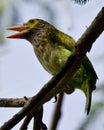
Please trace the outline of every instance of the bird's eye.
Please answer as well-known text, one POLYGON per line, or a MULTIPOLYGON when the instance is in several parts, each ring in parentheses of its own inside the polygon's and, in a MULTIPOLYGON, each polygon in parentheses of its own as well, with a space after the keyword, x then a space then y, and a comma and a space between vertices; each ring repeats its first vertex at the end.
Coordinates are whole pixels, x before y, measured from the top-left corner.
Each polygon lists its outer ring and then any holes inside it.
POLYGON ((30 23, 34 23, 34 20, 31 19, 29 22, 30 23))

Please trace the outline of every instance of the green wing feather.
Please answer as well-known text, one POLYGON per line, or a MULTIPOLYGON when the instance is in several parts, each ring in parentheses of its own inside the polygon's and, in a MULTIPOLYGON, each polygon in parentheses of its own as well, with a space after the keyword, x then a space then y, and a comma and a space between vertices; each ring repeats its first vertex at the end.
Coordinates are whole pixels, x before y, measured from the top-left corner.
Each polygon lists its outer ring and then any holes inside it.
POLYGON ((87 82, 88 86, 87 84, 86 98, 86 103, 85 112, 86 110, 88 115, 90 110, 91 105, 92 93, 92 91, 96 89, 95 83, 96 85, 96 79, 97 81, 98 77, 89 59, 87 58, 89 57, 85 57, 82 63, 82 64, 84 67, 86 71, 86 73, 89 77, 88 84, 87 82))
MULTIPOLYGON (((92 91, 96 88, 95 83, 96 85, 96 80, 98 79, 97 75, 93 67, 93 66, 87 56, 84 59, 80 68, 76 73, 73 78, 70 82, 71 83, 69 83, 71 87, 72 85, 72 87, 81 89, 85 94, 86 96, 86 105, 85 110, 87 113, 88 115, 90 110, 91 105, 92 91)), ((62 45, 68 50, 73 51, 74 49, 75 43, 76 43, 73 39, 72 37, 68 36, 69 35, 62 33, 64 32, 57 31, 56 35, 58 40, 58 43, 62 45)))

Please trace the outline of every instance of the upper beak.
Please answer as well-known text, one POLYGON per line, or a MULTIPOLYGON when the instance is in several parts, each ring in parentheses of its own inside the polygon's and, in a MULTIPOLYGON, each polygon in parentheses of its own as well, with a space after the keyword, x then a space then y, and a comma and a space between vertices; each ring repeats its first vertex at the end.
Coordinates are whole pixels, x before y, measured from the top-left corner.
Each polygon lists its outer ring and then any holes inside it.
POLYGON ((16 31, 20 32, 12 35, 6 37, 8 38, 24 38, 25 34, 27 33, 27 29, 25 25, 19 25, 17 26, 13 26, 6 29, 16 31))

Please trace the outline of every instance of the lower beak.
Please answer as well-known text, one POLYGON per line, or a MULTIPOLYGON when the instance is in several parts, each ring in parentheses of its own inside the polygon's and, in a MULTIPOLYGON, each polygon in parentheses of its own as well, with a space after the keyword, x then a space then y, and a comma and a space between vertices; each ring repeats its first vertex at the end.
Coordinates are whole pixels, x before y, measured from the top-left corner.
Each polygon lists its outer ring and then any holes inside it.
POLYGON ((19 39, 25 38, 25 35, 27 32, 26 26, 22 25, 18 25, 20 26, 15 26, 7 28, 9 30, 17 31, 20 32, 9 36, 6 37, 8 38, 21 38, 19 39))

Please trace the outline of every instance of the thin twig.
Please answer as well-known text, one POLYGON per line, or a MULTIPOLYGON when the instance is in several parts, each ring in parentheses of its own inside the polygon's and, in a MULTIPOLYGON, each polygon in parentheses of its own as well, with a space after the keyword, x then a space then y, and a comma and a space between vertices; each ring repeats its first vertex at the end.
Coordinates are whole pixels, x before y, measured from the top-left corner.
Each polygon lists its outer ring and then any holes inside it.
POLYGON ((50 129, 51 130, 56 130, 57 126, 58 126, 59 120, 61 116, 61 109, 64 97, 64 93, 60 93, 58 99, 54 112, 51 124, 50 129))
POLYGON ((41 130, 41 126, 39 120, 35 117, 34 116, 33 125, 33 130, 41 130))
POLYGON ((37 110, 32 110, 25 118, 22 125, 21 126, 19 130, 27 130, 29 124, 32 118, 34 118, 33 126, 33 130, 46 130, 47 129, 46 125, 42 122, 43 112, 43 107, 42 106, 36 109, 37 110))
POLYGON ((37 110, 39 111, 32 116, 34 116, 33 125, 33 130, 41 130, 41 125, 43 114, 43 107, 39 107, 41 108, 37 110))
POLYGON ((30 96, 29 98, 25 99, 27 98, 0 98, 0 107, 23 107, 24 105, 27 101, 27 99, 30 100, 30 96))
POLYGON ((30 122, 32 118, 32 116, 28 114, 25 118, 24 121, 19 130, 27 130, 28 126, 28 125, 30 122))

